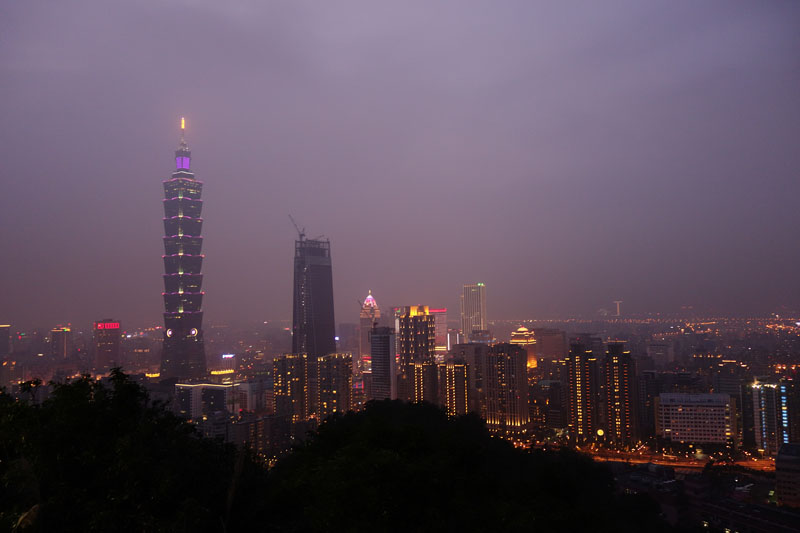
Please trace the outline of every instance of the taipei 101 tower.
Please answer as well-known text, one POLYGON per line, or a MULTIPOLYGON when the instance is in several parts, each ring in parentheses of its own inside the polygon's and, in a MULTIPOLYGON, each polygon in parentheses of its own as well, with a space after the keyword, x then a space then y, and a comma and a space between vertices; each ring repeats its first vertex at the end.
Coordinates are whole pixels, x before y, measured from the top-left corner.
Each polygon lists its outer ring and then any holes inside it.
POLYGON ((185 121, 181 118, 181 144, 175 154, 176 170, 169 179, 163 182, 165 195, 164 204, 164 243, 165 253, 163 257, 165 270, 164 279, 165 291, 163 295, 165 308, 164 319, 165 323, 162 354, 161 377, 182 379, 203 378, 206 373, 206 367, 202 325, 202 259, 201 213, 202 207, 202 182, 198 181, 190 170, 191 153, 184 139, 185 121))

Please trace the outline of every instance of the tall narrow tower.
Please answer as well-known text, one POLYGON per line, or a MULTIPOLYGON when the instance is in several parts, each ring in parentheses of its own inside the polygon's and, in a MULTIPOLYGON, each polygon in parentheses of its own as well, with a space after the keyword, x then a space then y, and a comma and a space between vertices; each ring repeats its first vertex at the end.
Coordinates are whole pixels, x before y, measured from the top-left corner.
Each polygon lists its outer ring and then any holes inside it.
POLYGON ((165 307, 164 319, 165 326, 163 343, 161 377, 182 379, 201 378, 206 374, 206 367, 202 325, 202 259, 201 213, 202 207, 202 182, 198 181, 190 170, 191 153, 184 139, 185 121, 181 118, 181 144, 175 153, 176 169, 171 178, 163 182, 165 195, 164 203, 165 253, 163 257, 165 270, 164 279, 165 291, 163 295, 165 307))
POLYGON ((463 286, 463 291, 461 297, 461 309, 462 331, 466 338, 475 331, 483 331, 488 330, 486 314, 486 288, 484 283, 480 282, 475 284, 468 284, 463 286))

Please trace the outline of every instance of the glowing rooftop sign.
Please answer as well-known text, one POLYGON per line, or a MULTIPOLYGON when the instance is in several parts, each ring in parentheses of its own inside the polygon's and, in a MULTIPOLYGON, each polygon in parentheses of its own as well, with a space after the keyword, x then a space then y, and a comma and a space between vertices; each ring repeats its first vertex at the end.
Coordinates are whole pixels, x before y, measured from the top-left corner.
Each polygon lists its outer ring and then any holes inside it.
POLYGON ((120 329, 120 323, 118 322, 99 322, 95 324, 95 329, 99 330, 110 329, 120 329))

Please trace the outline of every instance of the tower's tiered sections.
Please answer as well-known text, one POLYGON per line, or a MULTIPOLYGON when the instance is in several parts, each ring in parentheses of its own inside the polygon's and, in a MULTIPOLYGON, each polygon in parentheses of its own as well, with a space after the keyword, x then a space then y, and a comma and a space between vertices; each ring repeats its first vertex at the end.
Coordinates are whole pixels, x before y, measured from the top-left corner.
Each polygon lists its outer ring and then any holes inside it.
POLYGON ((176 153, 176 170, 170 179, 164 181, 164 230, 164 283, 165 291, 163 295, 165 307, 164 320, 165 326, 163 344, 161 376, 167 378, 192 379, 205 377, 206 367, 202 326, 202 253, 201 219, 202 201, 202 182, 198 181, 190 170, 191 153, 182 136, 180 146, 176 153))

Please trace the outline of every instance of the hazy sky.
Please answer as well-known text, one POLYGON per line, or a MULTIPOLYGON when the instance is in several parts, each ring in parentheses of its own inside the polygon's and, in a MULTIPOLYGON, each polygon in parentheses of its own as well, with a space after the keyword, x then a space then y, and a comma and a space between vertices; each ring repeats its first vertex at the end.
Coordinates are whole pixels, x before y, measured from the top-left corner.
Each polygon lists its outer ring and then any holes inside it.
POLYGON ((205 309, 207 322, 289 319, 294 231, 289 212, 314 235, 331 238, 337 322, 355 321, 358 304, 371 288, 380 305, 443 304, 456 312, 462 283, 486 282, 491 319, 591 313, 619 298, 630 312, 674 311, 684 304, 730 314, 800 308, 800 249, 798 241, 800 185, 800 1, 535 2, 531 1, 247 2, 140 0, 134 2, 25 0, 0 3, 0 321, 26 327, 113 317, 130 326, 161 323, 163 180, 173 172, 179 117, 185 115, 196 177, 204 182, 205 309))

